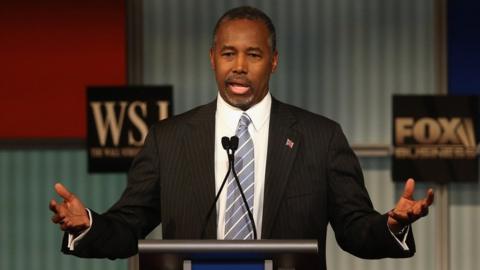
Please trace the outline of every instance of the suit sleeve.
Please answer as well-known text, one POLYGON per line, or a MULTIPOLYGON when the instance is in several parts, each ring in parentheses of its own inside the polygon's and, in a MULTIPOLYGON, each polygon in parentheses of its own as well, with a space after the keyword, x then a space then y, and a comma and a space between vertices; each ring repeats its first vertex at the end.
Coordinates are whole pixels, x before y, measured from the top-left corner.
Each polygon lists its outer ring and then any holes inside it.
POLYGON ((342 249, 349 252, 358 257, 372 259, 388 257, 412 257, 415 251, 415 246, 412 232, 408 233, 407 244, 410 250, 404 250, 396 241, 390 232, 387 225, 387 214, 382 215, 375 211, 364 184, 363 175, 358 160, 353 151, 350 147, 340 127, 336 125, 330 141, 328 152, 328 205, 330 221, 335 233, 336 240, 342 249))
POLYGON ((158 166, 160 162, 156 140, 156 130, 154 125, 151 129, 145 141, 144 146, 133 162, 129 173, 127 186, 120 199, 105 213, 100 215, 92 211, 92 217, 93 223, 90 231, 86 234, 84 238, 78 242, 73 251, 70 251, 67 246, 68 238, 68 234, 65 234, 62 246, 62 252, 80 257, 95 258, 125 258, 133 255, 138 252, 138 239, 143 238, 160 223, 160 188, 158 166))

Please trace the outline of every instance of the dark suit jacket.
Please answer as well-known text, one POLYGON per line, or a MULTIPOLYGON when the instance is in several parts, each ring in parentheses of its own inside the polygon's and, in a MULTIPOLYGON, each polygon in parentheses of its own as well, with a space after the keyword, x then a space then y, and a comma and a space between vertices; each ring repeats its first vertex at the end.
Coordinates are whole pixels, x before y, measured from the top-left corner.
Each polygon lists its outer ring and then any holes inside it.
MULTIPOLYGON (((327 224, 331 222, 337 241, 344 250, 363 258, 402 257, 412 256, 415 250, 412 232, 407 239, 411 251, 404 252, 387 229, 387 216, 375 212, 365 187, 359 163, 338 124, 326 118, 280 102, 273 99, 271 112, 265 182, 262 239, 318 239, 320 250, 319 259, 320 269, 326 269, 325 248, 327 224), (291 148, 285 144, 288 138, 295 144, 291 148)), ((77 245, 73 253, 64 247, 62 251, 84 257, 102 257, 115 258, 131 256, 137 252, 137 239, 144 237, 162 221, 164 239, 200 239, 203 221, 215 196, 214 157, 215 132, 215 119, 216 101, 153 125, 143 148, 132 164, 127 187, 119 201, 103 215, 93 214, 93 225, 90 232, 77 245)), ((207 226, 207 238, 216 238, 216 219, 213 215, 207 226)))

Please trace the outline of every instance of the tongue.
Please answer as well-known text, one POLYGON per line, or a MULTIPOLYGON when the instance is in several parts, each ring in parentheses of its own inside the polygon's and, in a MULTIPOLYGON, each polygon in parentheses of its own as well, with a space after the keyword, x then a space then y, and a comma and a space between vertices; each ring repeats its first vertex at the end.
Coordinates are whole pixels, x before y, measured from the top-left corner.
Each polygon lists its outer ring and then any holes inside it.
POLYGON ((230 85, 230 87, 231 91, 235 94, 245 94, 249 89, 249 87, 242 86, 238 85, 230 85))

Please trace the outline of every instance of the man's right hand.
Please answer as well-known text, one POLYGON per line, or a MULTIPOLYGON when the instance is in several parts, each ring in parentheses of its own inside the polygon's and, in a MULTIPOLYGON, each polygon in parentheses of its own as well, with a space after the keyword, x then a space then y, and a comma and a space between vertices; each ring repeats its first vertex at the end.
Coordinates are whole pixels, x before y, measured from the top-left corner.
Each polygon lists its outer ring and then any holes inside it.
POLYGON ((90 222, 88 213, 82 202, 72 193, 65 188, 62 184, 58 183, 55 186, 55 190, 57 194, 63 198, 63 202, 59 204, 55 199, 51 199, 49 206, 50 209, 54 214, 52 218, 53 223, 60 225, 61 230, 66 231, 72 234, 77 235, 90 227, 90 222))

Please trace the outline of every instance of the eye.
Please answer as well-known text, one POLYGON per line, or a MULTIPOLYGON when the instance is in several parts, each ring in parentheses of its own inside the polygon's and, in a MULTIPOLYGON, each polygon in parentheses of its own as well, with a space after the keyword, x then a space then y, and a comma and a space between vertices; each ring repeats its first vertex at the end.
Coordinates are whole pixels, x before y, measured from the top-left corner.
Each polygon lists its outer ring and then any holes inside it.
POLYGON ((256 53, 249 53, 248 55, 253 58, 259 58, 262 56, 260 54, 256 53))
POLYGON ((221 56, 226 57, 230 57, 234 56, 234 52, 230 51, 224 51, 226 52, 222 52, 221 55, 221 56))

